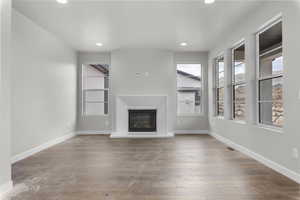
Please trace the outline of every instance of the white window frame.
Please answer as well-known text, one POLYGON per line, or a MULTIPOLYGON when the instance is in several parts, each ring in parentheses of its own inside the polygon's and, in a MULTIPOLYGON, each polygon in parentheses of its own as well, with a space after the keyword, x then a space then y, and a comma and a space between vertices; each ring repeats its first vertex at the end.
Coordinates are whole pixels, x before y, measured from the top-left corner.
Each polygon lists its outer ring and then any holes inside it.
MULTIPOLYGON (((81 98, 82 96, 81 101, 82 102, 81 105, 82 109, 81 115, 84 117, 91 117, 108 116, 110 112, 110 107, 109 103, 110 97, 110 84, 111 86, 110 79, 110 73, 109 74, 107 77, 108 81, 108 88, 100 89, 92 89, 84 90, 83 87, 83 81, 87 79, 87 77, 83 78, 83 73, 84 67, 88 66, 89 65, 108 65, 106 64, 102 64, 96 63, 98 64, 93 63, 89 63, 87 64, 82 64, 81 71, 81 98), (91 103, 103 103, 103 104, 107 103, 107 114, 90 115, 86 114, 86 104, 87 102, 85 101, 86 97, 86 92, 89 91, 107 91, 107 101, 98 101, 88 102, 91 103)), ((96 77, 94 76, 89 76, 92 77, 96 77)), ((109 71, 110 72, 110 69, 109 71)))
POLYGON ((203 69, 203 65, 200 63, 176 63, 176 95, 176 112, 178 117, 182 117, 187 116, 187 117, 192 116, 203 116, 203 108, 204 110, 203 97, 204 92, 203 89, 203 73, 204 75, 203 69), (191 64, 200 65, 201 74, 201 78, 200 83, 201 81, 201 87, 200 92, 201 100, 200 104, 201 110, 199 113, 178 113, 178 92, 180 89, 178 88, 177 81, 177 66, 180 65, 188 65, 191 64))
MULTIPOLYGON (((247 87, 247 83, 246 76, 247 71, 246 62, 245 63, 245 80, 243 81, 236 82, 235 79, 235 68, 234 51, 240 47, 244 45, 245 47, 245 51, 246 51, 246 44, 244 39, 234 45, 231 51, 231 56, 232 60, 231 67, 231 91, 232 89, 231 101, 232 107, 231 112, 231 116, 232 120, 237 121, 246 122, 246 117, 244 120, 236 119, 235 116, 235 96, 235 86, 244 85, 245 85, 245 89, 247 87)), ((246 52, 245 52, 245 56, 246 56, 246 52)), ((246 98, 246 93, 245 96, 246 98)), ((246 101, 245 103, 247 103, 246 101)), ((246 112, 245 114, 247 114, 246 112)))
POLYGON ((222 53, 214 59, 214 94, 214 113, 215 117, 220 118, 224 118, 225 116, 225 89, 226 85, 225 81, 225 72, 226 68, 225 61, 225 57, 224 53, 222 53), (223 88, 224 92, 224 98, 223 103, 224 107, 224 111, 223 115, 220 115, 218 111, 218 103, 221 101, 218 101, 218 90, 220 89, 223 88), (223 58, 224 64, 224 85, 223 87, 219 87, 219 66, 218 61, 222 59, 220 58, 223 58))
MULTIPOLYGON (((277 78, 281 76, 284 77, 284 71, 283 73, 279 75, 277 74, 262 78, 260 76, 260 51, 259 46, 260 48, 259 37, 260 35, 275 25, 281 22, 283 22, 282 14, 280 12, 280 14, 276 16, 260 28, 258 32, 256 34, 256 80, 256 123, 258 127, 265 128, 265 129, 277 132, 282 133, 282 132, 284 125, 280 127, 274 125, 270 125, 264 124, 260 122, 260 105, 259 105, 261 101, 260 100, 260 90, 259 85, 260 87, 260 81, 268 79, 272 79, 277 78)), ((281 48, 283 52, 283 45, 281 45, 281 48)), ((283 105, 284 107, 284 103, 283 101, 283 105)), ((284 89, 284 84, 283 87, 284 89)))

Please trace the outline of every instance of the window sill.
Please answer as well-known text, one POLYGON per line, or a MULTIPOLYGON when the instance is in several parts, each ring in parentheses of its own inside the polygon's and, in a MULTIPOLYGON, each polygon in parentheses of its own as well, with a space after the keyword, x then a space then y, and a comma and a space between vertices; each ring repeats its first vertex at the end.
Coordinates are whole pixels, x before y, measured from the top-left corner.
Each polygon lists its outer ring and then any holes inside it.
POLYGON ((177 117, 202 117, 205 115, 203 114, 177 114, 177 117))
POLYGON ((235 119, 231 120, 235 123, 245 125, 247 124, 247 122, 242 120, 233 120, 235 119))
POLYGON ((110 115, 106 114, 102 114, 104 115, 80 115, 84 118, 91 117, 107 117, 110 115))
POLYGON ((226 119, 225 118, 224 116, 215 116, 215 119, 222 120, 226 119))
POLYGON ((263 129, 267 130, 274 133, 283 133, 283 128, 279 128, 274 126, 270 126, 261 124, 258 124, 257 127, 263 129))

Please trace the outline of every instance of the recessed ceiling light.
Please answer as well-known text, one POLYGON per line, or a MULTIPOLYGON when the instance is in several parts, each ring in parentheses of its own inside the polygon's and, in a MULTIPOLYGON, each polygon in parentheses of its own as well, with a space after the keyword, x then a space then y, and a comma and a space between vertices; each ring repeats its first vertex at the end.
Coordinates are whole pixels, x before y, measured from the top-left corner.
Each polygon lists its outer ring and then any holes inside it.
POLYGON ((68 2, 68 0, 56 0, 58 3, 63 4, 67 4, 68 2))
POLYGON ((204 0, 205 4, 211 4, 215 2, 215 0, 205 0, 205 2, 204 0))
POLYGON ((181 44, 180 42, 180 46, 187 46, 187 43, 186 42, 182 42, 181 44))
POLYGON ((104 45, 101 43, 95 43, 97 44, 95 45, 100 47, 104 45))

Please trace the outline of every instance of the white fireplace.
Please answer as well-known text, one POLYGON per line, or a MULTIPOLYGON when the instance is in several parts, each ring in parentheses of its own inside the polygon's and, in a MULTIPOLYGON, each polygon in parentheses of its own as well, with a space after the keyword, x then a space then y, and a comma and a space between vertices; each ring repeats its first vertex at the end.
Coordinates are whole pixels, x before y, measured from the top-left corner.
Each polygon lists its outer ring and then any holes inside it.
MULTIPOLYGON (((173 135, 172 133, 168 133, 167 106, 167 96, 116 96, 116 105, 115 132, 112 132, 111 137, 114 138, 126 138, 130 137, 137 138, 144 138, 167 137, 172 137, 173 135), (130 121, 129 119, 130 113, 141 113, 144 121, 150 119, 145 113, 148 111, 152 111, 152 116, 155 112, 155 127, 147 127, 151 125, 154 126, 153 122, 148 125, 149 123, 141 121, 137 126, 135 131, 131 131, 130 126, 130 121), (146 127, 143 127, 142 128, 143 123, 146 123, 146 127), (148 128, 152 131, 147 131, 147 128, 148 128), (138 131, 142 129, 144 131, 138 131)), ((153 121, 153 117, 151 118, 153 121)))

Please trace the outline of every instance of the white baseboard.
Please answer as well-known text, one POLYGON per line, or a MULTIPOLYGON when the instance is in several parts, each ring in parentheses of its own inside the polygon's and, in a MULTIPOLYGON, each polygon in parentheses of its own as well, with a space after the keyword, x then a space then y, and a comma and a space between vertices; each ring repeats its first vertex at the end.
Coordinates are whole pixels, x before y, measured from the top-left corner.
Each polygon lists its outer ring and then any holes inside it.
POLYGON ((4 199, 7 194, 12 190, 13 186, 13 185, 12 181, 7 182, 6 184, 0 185, 0 200, 4 199))
POLYGON ((76 135, 73 131, 72 133, 68 134, 50 141, 38 146, 31 149, 22 153, 16 155, 11 158, 11 162, 12 164, 29 157, 48 148, 60 143, 61 143, 75 136, 76 135))
POLYGON ((265 157, 250 150, 245 147, 235 143, 228 139, 215 133, 210 133, 211 137, 212 136, 221 142, 237 150, 254 159, 270 168, 283 175, 291 179, 300 184, 300 174, 297 173, 277 163, 266 158, 265 157))
POLYGON ((195 135, 202 134, 209 134, 209 131, 207 130, 175 130, 175 134, 197 134, 195 135))
POLYGON ((112 134, 111 133, 110 138, 116 138, 114 139, 119 138, 170 138, 174 137, 174 134, 173 133, 169 133, 165 135, 132 135, 134 134, 130 135, 126 135, 112 134))
POLYGON ((76 135, 110 135, 112 131, 110 130, 105 130, 101 131, 97 130, 83 130, 81 131, 76 131, 76 135))

